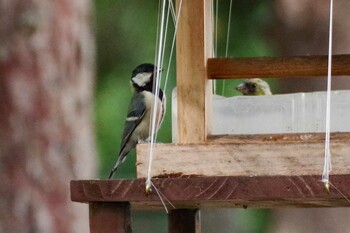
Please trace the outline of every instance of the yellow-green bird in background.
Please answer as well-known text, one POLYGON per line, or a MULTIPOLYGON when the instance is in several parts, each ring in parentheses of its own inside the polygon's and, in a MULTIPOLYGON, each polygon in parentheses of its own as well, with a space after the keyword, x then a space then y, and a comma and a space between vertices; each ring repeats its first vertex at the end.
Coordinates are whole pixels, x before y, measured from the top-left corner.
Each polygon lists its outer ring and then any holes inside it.
POLYGON ((256 96, 267 95, 272 95, 269 84, 263 80, 259 78, 255 78, 251 79, 247 79, 242 83, 237 86, 236 89, 244 95, 256 96))

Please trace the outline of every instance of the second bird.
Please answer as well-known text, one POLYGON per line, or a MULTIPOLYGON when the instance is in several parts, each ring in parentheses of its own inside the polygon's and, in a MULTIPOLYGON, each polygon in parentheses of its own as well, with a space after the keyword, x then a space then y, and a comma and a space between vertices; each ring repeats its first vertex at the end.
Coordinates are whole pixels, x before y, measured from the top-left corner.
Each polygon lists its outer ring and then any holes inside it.
POLYGON ((244 95, 260 96, 263 95, 272 95, 270 88, 268 83, 261 79, 257 78, 252 78, 254 79, 247 79, 242 83, 237 86, 236 89, 244 95))
POLYGON ((165 103, 166 99, 163 92, 160 88, 159 91, 158 96, 155 95, 156 91, 153 84, 153 81, 157 74, 157 68, 152 64, 145 63, 138 66, 132 71, 131 82, 134 92, 129 107, 127 116, 124 125, 124 130, 122 136, 120 150, 118 159, 107 178, 110 179, 119 167, 121 163, 123 163, 128 153, 134 148, 138 142, 147 141, 150 137, 150 120, 152 113, 153 105, 156 97, 157 110, 156 117, 156 130, 158 130, 163 120, 165 113, 165 103))

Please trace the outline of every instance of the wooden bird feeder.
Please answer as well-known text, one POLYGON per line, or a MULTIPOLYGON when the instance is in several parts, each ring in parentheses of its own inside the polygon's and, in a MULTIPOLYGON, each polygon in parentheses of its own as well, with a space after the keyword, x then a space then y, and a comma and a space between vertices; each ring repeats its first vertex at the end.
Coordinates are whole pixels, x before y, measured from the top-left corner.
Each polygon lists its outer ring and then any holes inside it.
MULTIPOLYGON (((212 0, 191 0, 183 1, 177 36, 177 86, 178 108, 178 142, 171 144, 156 144, 152 171, 153 183, 172 203, 177 209, 170 208, 169 221, 169 233, 184 232, 200 232, 200 219, 197 213, 199 208, 224 207, 268 207, 328 207, 349 206, 349 202, 338 192, 331 190, 330 195, 324 190, 324 183, 320 183, 324 152, 324 134, 312 133, 257 135, 211 135, 211 123, 212 79, 270 77, 290 77, 307 76, 314 77, 327 75, 327 56, 282 57, 272 58, 210 58, 212 51, 212 31, 211 24, 212 0)), ((130 222, 130 208, 148 210, 164 208, 155 191, 148 195, 145 192, 145 168, 148 163, 147 145, 142 144, 137 147, 137 164, 138 178, 130 180, 71 180, 71 200, 77 202, 88 203, 90 211, 90 232, 96 233, 131 232, 130 222)), ((331 133, 331 144, 333 169, 330 180, 345 196, 350 196, 350 133, 331 133)), ((333 55, 333 76, 350 75, 350 55, 333 55)))

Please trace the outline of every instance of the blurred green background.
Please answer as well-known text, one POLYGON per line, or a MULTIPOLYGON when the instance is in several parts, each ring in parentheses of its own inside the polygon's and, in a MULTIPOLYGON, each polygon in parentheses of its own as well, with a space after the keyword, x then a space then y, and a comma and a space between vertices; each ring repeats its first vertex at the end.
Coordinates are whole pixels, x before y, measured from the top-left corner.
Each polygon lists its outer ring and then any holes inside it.
MULTIPOLYGON (((95 0, 96 16, 97 58, 97 75, 95 95, 95 124, 97 136, 98 153, 100 166, 99 172, 100 178, 105 179, 116 160, 120 142, 120 137, 131 93, 129 82, 131 72, 139 63, 154 63, 155 55, 159 0, 133 0, 129 1, 115 0, 95 0)), ((233 1, 228 52, 228 57, 261 56, 273 55, 274 50, 264 37, 264 31, 271 21, 271 10, 270 1, 248 1, 233 1)), ((236 225, 241 232, 266 232, 266 227, 268 223, 268 212, 264 210, 241 210, 234 216, 237 221, 236 225)), ((166 232, 166 225, 167 217, 164 211, 151 214, 141 212, 133 213, 133 232, 166 232)), ((229 7, 230 1, 222 0, 218 2, 217 57, 225 57, 229 7)), ((158 134, 158 142, 171 142, 171 92, 175 85, 176 80, 175 67, 175 53, 170 68, 170 74, 166 92, 167 100, 167 115, 158 134)), ((136 173, 135 164, 135 152, 133 151, 118 172, 113 178, 134 178, 136 173)), ((173 22, 169 20, 168 38, 165 53, 164 69, 167 69, 174 28, 173 22)), ((239 94, 233 89, 240 80, 225 81, 224 95, 230 96, 239 94)), ((216 81, 217 93, 222 94, 223 81, 216 81)))

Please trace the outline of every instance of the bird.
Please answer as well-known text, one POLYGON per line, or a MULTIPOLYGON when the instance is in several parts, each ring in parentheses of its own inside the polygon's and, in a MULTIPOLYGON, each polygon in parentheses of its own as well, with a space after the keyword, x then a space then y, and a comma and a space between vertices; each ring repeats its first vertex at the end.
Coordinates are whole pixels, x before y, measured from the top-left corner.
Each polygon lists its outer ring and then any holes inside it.
POLYGON ((237 86, 236 89, 244 95, 257 96, 268 95, 272 95, 269 84, 263 80, 259 78, 255 78, 251 79, 247 79, 242 83, 237 86))
POLYGON ((129 105, 128 111, 124 125, 124 129, 122 135, 119 156, 107 179, 111 179, 113 175, 124 161, 129 152, 136 147, 137 143, 148 141, 150 137, 150 120, 152 113, 153 105, 156 97, 157 110, 156 117, 156 130, 158 130, 164 118, 166 109, 166 97, 161 88, 159 88, 157 92, 153 84, 153 81, 156 76, 161 70, 157 71, 157 67, 154 65, 149 63, 145 63, 137 66, 132 72, 130 82, 134 92, 129 105))

